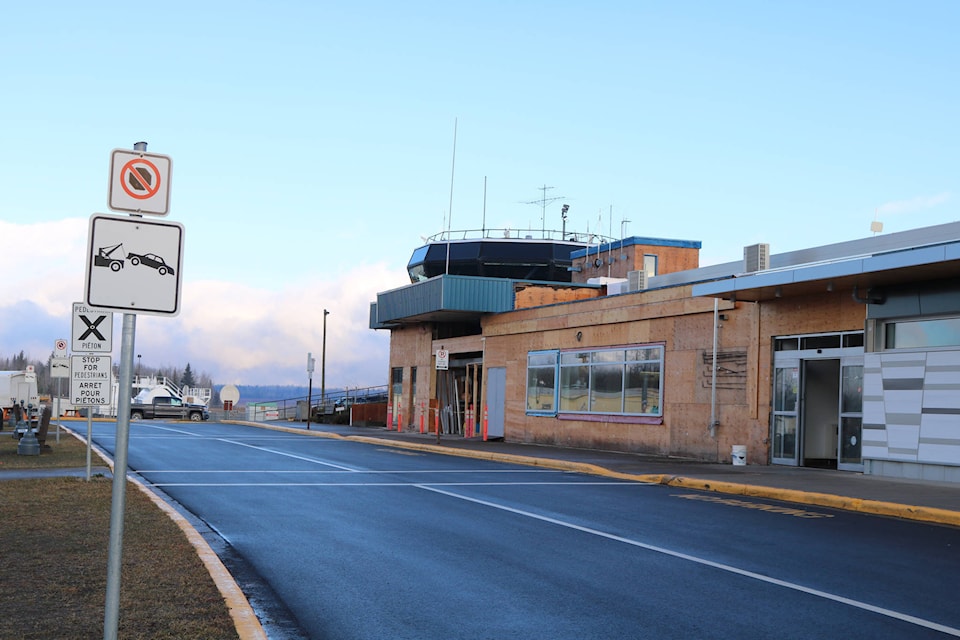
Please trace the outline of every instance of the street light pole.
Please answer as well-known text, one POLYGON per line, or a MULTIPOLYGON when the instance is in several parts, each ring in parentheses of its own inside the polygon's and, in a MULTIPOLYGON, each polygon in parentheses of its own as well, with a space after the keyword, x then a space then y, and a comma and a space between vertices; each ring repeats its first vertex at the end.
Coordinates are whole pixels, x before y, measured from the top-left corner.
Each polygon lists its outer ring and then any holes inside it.
POLYGON ((323 315, 322 351, 321 364, 321 411, 325 411, 325 362, 326 340, 326 335, 327 315, 329 315, 329 311, 324 308, 323 315))
POLYGON ((307 417, 306 422, 306 429, 310 431, 310 425, 312 398, 312 379, 314 368, 314 360, 312 357, 312 353, 308 352, 307 357, 307 370, 309 379, 308 392, 307 417))

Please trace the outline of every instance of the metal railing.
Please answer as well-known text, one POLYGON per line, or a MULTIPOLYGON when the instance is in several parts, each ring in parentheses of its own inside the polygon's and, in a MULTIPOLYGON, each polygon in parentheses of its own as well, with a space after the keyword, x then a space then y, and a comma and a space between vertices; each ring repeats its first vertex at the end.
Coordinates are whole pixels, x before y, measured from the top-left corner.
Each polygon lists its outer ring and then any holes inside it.
POLYGON ((550 229, 539 229, 485 228, 482 229, 472 229, 443 231, 425 238, 425 242, 429 243, 476 239, 520 239, 566 241, 588 244, 602 244, 621 240, 598 233, 586 233, 573 231, 550 229))
POLYGON ((226 417, 222 419, 244 419, 254 421, 285 420, 306 420, 305 407, 309 404, 310 415, 333 415, 340 406, 346 408, 353 404, 360 404, 374 402, 386 402, 388 395, 388 385, 377 386, 330 391, 325 392, 323 399, 317 393, 308 399, 306 395, 270 401, 257 402, 229 410, 211 409, 211 416, 236 416, 240 415, 244 417, 226 417))

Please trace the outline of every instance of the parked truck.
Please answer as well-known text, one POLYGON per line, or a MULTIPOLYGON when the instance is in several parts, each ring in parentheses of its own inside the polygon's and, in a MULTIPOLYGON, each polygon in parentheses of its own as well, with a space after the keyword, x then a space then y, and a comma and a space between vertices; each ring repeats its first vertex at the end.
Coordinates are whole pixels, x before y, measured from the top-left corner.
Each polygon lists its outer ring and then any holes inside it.
POLYGON ((183 402, 180 398, 172 397, 154 397, 150 403, 131 403, 130 419, 135 420, 160 418, 199 421, 209 420, 209 410, 205 405, 188 403, 183 402))

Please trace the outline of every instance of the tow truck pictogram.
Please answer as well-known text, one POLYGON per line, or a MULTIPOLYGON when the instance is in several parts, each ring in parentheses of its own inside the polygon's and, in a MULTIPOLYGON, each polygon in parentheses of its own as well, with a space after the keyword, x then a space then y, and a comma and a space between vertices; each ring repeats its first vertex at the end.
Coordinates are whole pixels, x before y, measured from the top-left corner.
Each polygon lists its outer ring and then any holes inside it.
MULTIPOLYGON (((106 267, 110 268, 112 272, 118 272, 124 265, 124 260, 112 256, 117 250, 122 248, 122 243, 112 246, 102 247, 98 250, 98 254, 94 258, 94 266, 106 267)), ((123 255, 124 252, 121 250, 119 255, 123 255)))

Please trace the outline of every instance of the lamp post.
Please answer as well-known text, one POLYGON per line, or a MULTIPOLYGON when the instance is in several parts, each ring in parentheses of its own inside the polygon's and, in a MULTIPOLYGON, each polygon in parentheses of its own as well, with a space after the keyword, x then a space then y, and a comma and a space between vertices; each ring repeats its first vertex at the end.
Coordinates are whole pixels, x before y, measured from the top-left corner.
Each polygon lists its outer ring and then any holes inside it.
POLYGON ((327 315, 329 315, 329 311, 324 308, 323 315, 322 349, 321 364, 321 403, 322 411, 325 411, 325 362, 326 340, 326 333, 327 315))
POLYGON ((307 370, 309 379, 308 392, 307 417, 306 424, 306 429, 310 431, 310 425, 312 398, 312 379, 315 361, 312 357, 312 353, 308 352, 307 357, 307 370))

